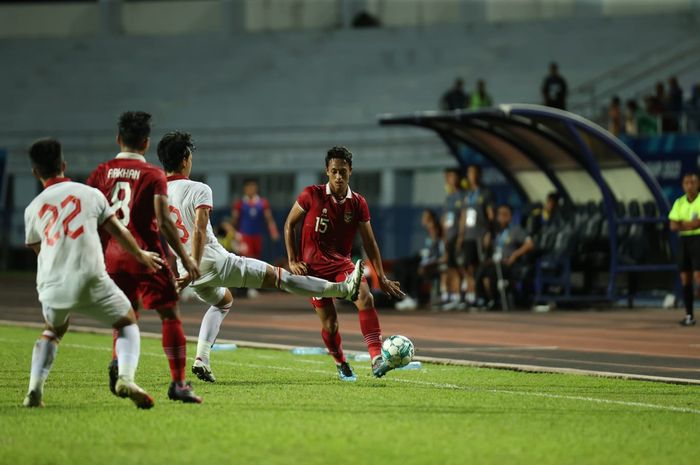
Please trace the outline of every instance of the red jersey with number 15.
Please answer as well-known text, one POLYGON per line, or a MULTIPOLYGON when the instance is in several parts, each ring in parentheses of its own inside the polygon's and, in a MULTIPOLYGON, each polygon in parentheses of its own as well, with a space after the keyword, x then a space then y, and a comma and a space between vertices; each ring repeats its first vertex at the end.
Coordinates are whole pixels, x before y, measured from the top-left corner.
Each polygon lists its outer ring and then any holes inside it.
POLYGON ((339 267, 351 263, 351 252, 354 239, 360 222, 370 222, 369 208, 365 199, 359 194, 352 192, 349 187, 346 197, 339 203, 331 193, 330 188, 327 184, 306 187, 298 197, 297 202, 306 213, 302 226, 301 239, 301 259, 308 265, 310 274, 321 276, 335 276, 339 267))
MULTIPOLYGON (((144 157, 139 154, 122 152, 115 158, 105 163, 100 164, 87 180, 87 184, 100 190, 106 197, 121 223, 128 228, 142 249, 164 254, 154 208, 154 195, 167 195, 167 182, 164 172, 159 168, 146 162, 144 157)), ((148 271, 139 263, 110 236, 105 252, 105 260, 108 273, 124 272, 141 273, 148 271)))

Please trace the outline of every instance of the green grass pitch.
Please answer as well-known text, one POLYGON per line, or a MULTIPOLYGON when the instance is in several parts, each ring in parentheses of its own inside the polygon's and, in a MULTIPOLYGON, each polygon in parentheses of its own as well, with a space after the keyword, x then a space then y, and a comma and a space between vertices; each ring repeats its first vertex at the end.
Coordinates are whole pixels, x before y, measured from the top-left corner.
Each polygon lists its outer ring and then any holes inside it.
POLYGON ((507 464, 698 464, 697 446, 700 429, 700 387, 552 374, 535 374, 451 366, 425 365, 421 371, 390 372, 384 380, 370 378, 368 363, 353 363, 360 379, 355 383, 338 382, 331 359, 323 356, 296 356, 280 351, 244 349, 213 353, 213 367, 219 381, 214 386, 193 380, 197 392, 204 397, 203 405, 184 405, 167 400, 168 368, 158 340, 144 338, 137 381, 157 399, 155 409, 139 412, 128 400, 115 398, 108 392, 106 370, 111 345, 110 336, 73 333, 66 334, 45 389, 46 408, 29 410, 20 406, 27 386, 32 346, 39 330, 0 326, 0 358, 3 362, 0 403, 0 464, 254 464, 507 464))

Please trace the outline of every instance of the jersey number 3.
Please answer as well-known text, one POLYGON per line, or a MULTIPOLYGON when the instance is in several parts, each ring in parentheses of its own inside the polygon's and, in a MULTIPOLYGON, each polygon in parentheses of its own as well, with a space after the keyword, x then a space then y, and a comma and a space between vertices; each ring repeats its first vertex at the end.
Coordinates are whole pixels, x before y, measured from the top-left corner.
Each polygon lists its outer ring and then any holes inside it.
POLYGON ((115 208, 115 213, 120 222, 126 227, 129 223, 130 219, 130 203, 132 194, 131 185, 127 182, 120 181, 115 183, 110 198, 110 205, 115 208))
MULTIPOLYGON (((70 224, 81 211, 81 204, 80 199, 72 195, 68 195, 60 204, 61 210, 65 209, 69 204, 73 204, 73 209, 65 218, 62 223, 63 227, 63 233, 71 239, 75 239, 84 233, 84 228, 81 224, 77 229, 72 230, 70 224)), ((49 204, 44 204, 38 213, 41 220, 48 212, 51 216, 43 231, 46 242, 48 246, 53 246, 60 238, 61 234, 60 230, 51 236, 50 232, 58 220, 59 216, 59 207, 49 204)))
POLYGON ((183 224, 181 212, 176 208, 171 205, 170 204, 169 209, 171 213, 171 217, 177 229, 181 232, 180 239, 181 243, 186 244, 189 238, 189 233, 183 224), (175 218, 172 217, 172 214, 174 214, 175 218))

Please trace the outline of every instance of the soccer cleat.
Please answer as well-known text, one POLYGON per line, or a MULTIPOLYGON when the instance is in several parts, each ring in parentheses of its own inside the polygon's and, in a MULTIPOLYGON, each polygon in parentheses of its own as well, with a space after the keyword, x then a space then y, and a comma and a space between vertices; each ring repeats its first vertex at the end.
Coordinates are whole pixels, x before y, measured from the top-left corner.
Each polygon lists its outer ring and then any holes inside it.
POLYGON ((374 377, 379 378, 383 377, 387 372, 394 368, 390 366, 382 359, 384 358, 380 355, 376 355, 372 361, 372 373, 374 377))
POLYGON ((171 381, 168 391, 168 395, 169 399, 177 401, 181 401, 185 403, 202 403, 202 398, 196 395, 193 390, 190 382, 179 382, 171 381))
POLYGON ((355 264, 355 268, 353 272, 346 278, 345 282, 348 288, 348 294, 346 300, 355 302, 358 298, 361 284, 364 273, 364 262, 360 258, 355 264))
POLYGON ((117 395, 116 389, 116 385, 119 377, 118 374, 118 363, 117 359, 113 359, 110 363, 108 367, 109 379, 109 387, 111 392, 115 395, 117 395))
POLYGON ((154 405, 154 400, 147 392, 133 382, 126 382, 123 378, 119 378, 116 383, 115 388, 116 394, 118 397, 131 399, 139 409, 151 409, 154 405))
POLYGON ((696 323, 696 321, 692 315, 686 315, 684 319, 678 323, 682 326, 694 326, 696 323))
POLYGON ((198 379, 202 380, 206 382, 215 383, 216 379, 211 370, 210 367, 203 363, 203 361, 199 359, 196 359, 191 369, 192 373, 196 375, 198 379))
POLYGON ((337 365, 338 375, 339 380, 349 382, 354 382, 358 379, 355 374, 350 365, 346 362, 341 362, 343 363, 337 365))
POLYGON ((40 407, 44 407, 44 404, 42 400, 42 393, 39 391, 29 391, 26 396, 23 402, 23 406, 30 408, 40 407))

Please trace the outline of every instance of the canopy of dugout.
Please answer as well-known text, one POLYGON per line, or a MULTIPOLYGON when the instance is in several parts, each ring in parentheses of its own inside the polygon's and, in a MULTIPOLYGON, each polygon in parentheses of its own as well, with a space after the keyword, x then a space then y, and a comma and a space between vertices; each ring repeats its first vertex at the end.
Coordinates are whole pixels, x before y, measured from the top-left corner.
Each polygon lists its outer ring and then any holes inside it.
POLYGON ((379 123, 383 125, 411 125, 431 129, 438 134, 462 166, 466 165, 464 146, 481 154, 510 181, 526 204, 543 200, 548 192, 558 191, 566 208, 593 202, 599 205, 608 231, 606 238, 609 243, 608 261, 610 276, 605 297, 611 299, 615 298, 617 274, 621 272, 666 271, 676 269, 670 262, 670 254, 661 254, 658 261, 619 259, 619 242, 635 224, 639 228, 654 225, 668 245, 668 230, 666 223, 669 205, 658 183, 644 163, 625 145, 604 129, 583 118, 568 112, 538 105, 510 104, 481 110, 459 110, 447 112, 421 112, 408 115, 381 115, 379 123), (656 208, 642 213, 631 213, 623 206, 630 203, 655 204, 656 208))

